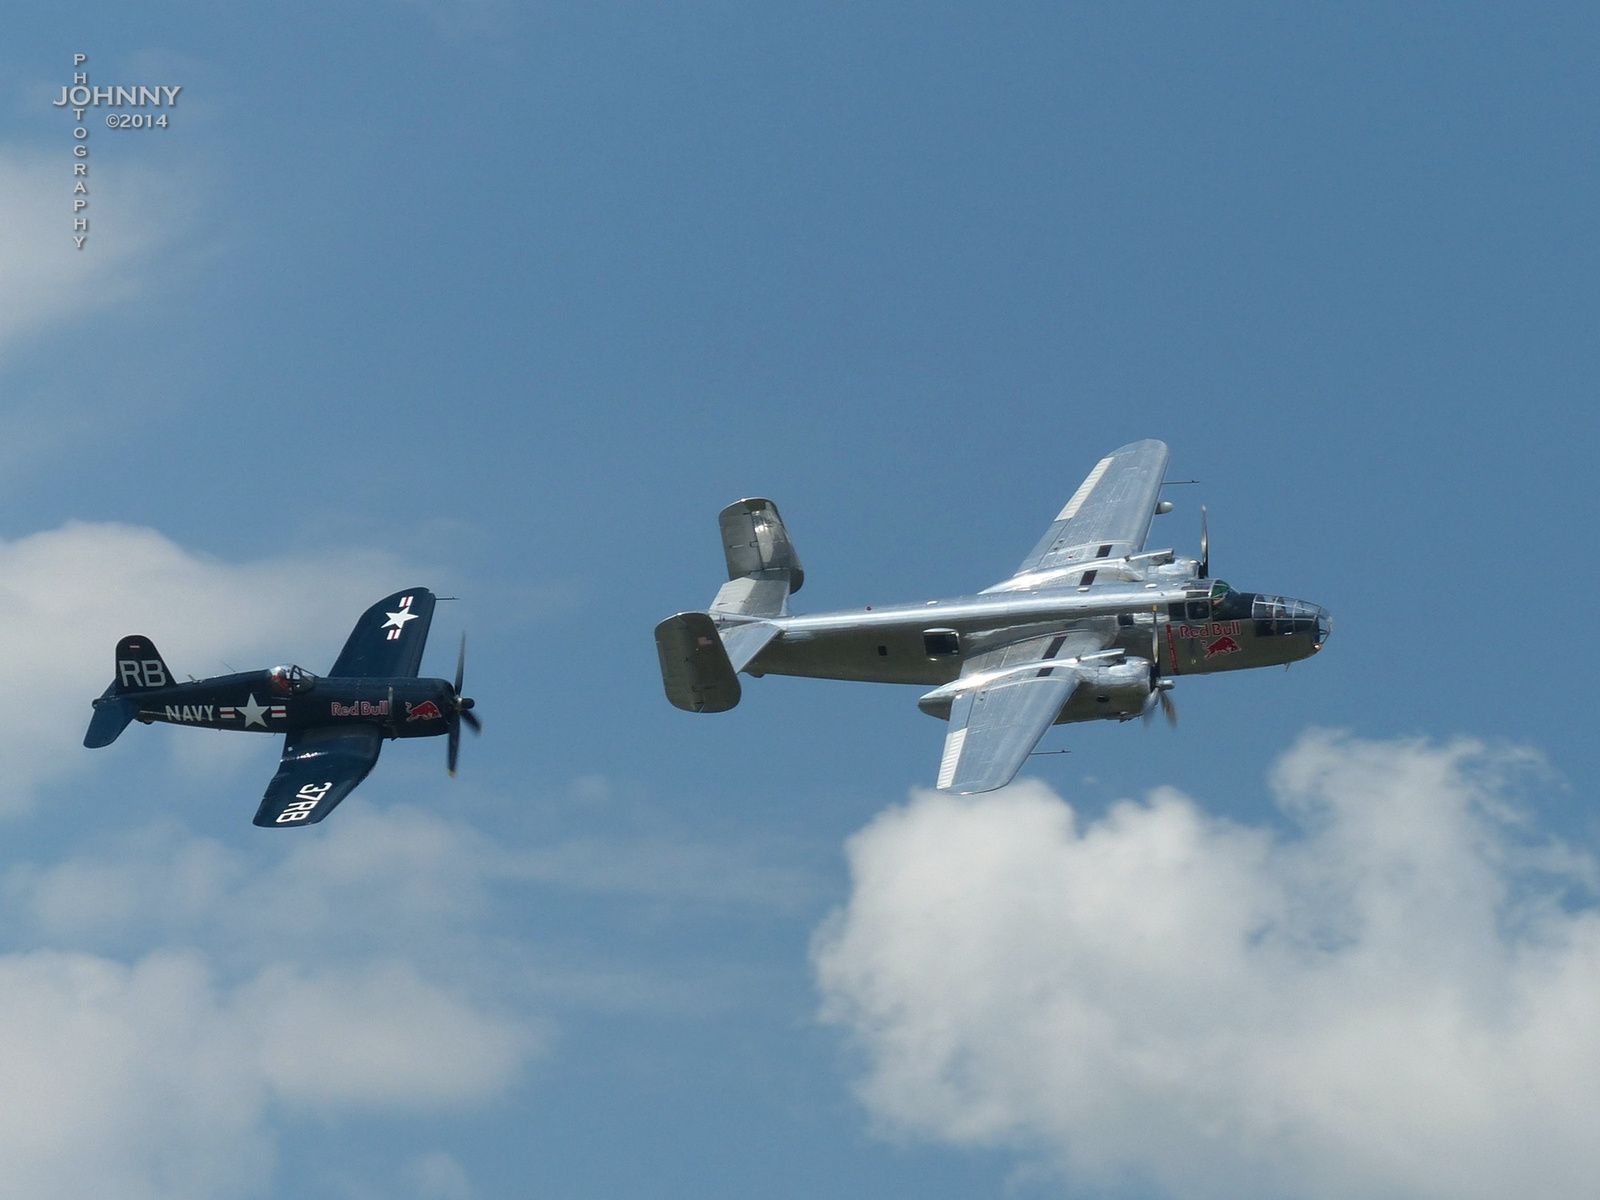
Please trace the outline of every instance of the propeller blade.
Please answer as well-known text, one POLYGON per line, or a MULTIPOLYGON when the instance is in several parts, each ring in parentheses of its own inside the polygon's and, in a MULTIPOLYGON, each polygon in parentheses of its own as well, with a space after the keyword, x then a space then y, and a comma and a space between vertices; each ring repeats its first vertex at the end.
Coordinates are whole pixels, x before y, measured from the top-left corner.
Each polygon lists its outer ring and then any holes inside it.
POLYGON ((1177 709, 1167 690, 1163 689, 1159 693, 1159 701, 1165 715, 1170 728, 1176 729, 1178 722, 1178 716, 1177 709))
POLYGON ((466 636, 464 630, 461 636, 451 704, 450 724, 448 730, 447 763, 449 774, 455 777, 459 754, 461 725, 463 721, 472 729, 475 735, 481 733, 481 722, 472 710, 475 701, 461 695, 464 679, 464 668, 466 636))
POLYGON ((1209 578, 1209 543, 1207 521, 1207 506, 1201 505, 1201 524, 1199 577, 1204 578, 1209 578))

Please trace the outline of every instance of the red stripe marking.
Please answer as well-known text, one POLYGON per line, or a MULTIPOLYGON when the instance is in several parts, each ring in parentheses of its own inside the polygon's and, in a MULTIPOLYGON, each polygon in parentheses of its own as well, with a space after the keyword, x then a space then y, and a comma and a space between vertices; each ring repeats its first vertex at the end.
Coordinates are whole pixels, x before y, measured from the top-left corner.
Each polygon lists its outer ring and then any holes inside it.
POLYGON ((1169 645, 1169 651, 1172 661, 1172 672, 1174 676, 1181 674, 1176 653, 1174 636, 1170 619, 1166 631, 1167 638, 1169 645))

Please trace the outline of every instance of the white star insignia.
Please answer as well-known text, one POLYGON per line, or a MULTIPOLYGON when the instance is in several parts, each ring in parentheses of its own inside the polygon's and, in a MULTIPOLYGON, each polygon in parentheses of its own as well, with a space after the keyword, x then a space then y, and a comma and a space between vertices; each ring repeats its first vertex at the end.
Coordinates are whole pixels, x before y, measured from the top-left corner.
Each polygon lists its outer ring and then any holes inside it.
POLYGON ((417 618, 417 614, 403 608, 395 612, 385 612, 388 619, 380 629, 387 629, 392 627, 398 631, 403 629, 406 622, 417 618))
POLYGON ((253 724, 267 727, 263 714, 268 711, 267 706, 258 705, 252 693, 249 697, 248 704, 237 707, 237 712, 244 717, 244 727, 247 728, 253 724))

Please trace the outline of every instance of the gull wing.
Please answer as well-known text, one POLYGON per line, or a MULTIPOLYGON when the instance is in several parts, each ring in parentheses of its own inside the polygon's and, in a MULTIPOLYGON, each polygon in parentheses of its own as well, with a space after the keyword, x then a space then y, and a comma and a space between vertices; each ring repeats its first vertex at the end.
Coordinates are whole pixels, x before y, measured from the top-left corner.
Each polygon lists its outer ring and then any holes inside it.
POLYGON ((427 589, 418 587, 397 592, 371 606, 357 623, 328 675, 341 678, 406 678, 418 675, 435 604, 435 595, 427 589))
POLYGON ((252 823, 267 828, 290 828, 321 822, 367 775, 378 760, 383 738, 380 730, 372 727, 323 728, 295 731, 287 737, 279 768, 269 785, 252 823))
POLYGON ((1090 631, 1066 631, 1027 638, 974 655, 964 664, 963 677, 973 679, 972 687, 962 688, 958 680, 950 712, 950 723, 936 788, 966 795, 994 790, 1009 784, 1069 699, 1081 679, 1076 667, 1062 660, 1104 649, 1107 638, 1090 631))
POLYGON ((1013 578, 1073 566, 1089 566, 1095 558, 1116 558, 1143 552, 1169 458, 1167 444, 1157 440, 1145 440, 1125 445, 1099 461, 1076 491, 1013 578))

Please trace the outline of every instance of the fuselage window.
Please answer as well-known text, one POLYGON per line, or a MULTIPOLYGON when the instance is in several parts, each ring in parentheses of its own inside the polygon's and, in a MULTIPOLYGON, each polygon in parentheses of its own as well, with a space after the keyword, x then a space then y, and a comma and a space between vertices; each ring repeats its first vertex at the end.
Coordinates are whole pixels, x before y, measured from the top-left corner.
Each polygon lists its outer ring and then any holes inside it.
POLYGON ((958 656, 960 652, 959 634, 956 630, 935 629, 925 631, 923 636, 926 653, 933 658, 958 656))

